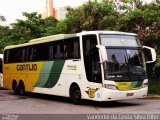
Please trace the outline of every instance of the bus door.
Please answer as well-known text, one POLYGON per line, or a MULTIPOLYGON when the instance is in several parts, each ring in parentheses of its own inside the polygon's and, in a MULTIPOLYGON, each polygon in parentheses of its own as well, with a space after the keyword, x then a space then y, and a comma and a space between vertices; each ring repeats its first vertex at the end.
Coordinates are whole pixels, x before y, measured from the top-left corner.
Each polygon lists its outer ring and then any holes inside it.
POLYGON ((83 52, 84 62, 86 74, 87 80, 91 82, 102 83, 102 78, 100 65, 99 58, 99 52, 97 46, 96 48, 97 43, 97 39, 96 35, 85 35, 82 37, 83 41, 83 52))

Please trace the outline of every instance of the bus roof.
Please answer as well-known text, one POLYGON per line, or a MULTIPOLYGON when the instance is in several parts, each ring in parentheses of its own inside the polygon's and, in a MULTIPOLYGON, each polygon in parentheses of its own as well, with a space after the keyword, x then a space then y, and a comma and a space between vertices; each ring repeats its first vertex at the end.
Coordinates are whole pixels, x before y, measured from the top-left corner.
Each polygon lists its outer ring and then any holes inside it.
POLYGON ((81 35, 90 34, 110 34, 113 35, 111 34, 116 35, 114 34, 119 35, 126 35, 137 36, 137 34, 133 33, 126 32, 114 31, 83 31, 80 33, 76 33, 79 34, 83 34, 81 35))
POLYGON ((20 47, 33 45, 36 44, 48 42, 53 41, 57 41, 63 39, 71 38, 76 37, 76 34, 58 34, 56 35, 48 36, 35 39, 30 40, 28 43, 26 43, 15 45, 10 45, 5 47, 4 49, 9 49, 16 48, 20 47))
POLYGON ((30 40, 28 43, 26 43, 15 45, 10 45, 5 47, 4 49, 9 49, 21 47, 26 46, 37 44, 42 43, 53 41, 55 41, 63 39, 71 38, 82 35, 98 34, 111 34, 116 35, 114 34, 121 35, 126 35, 137 36, 137 34, 124 32, 114 31, 81 31, 83 32, 72 34, 59 34, 50 36, 44 37, 39 38, 30 40))

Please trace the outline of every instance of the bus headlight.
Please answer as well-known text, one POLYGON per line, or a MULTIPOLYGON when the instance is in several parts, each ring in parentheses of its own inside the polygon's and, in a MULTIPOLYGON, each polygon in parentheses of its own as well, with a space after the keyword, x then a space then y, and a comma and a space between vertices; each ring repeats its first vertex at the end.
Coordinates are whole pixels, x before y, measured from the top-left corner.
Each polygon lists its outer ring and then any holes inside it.
POLYGON ((108 89, 110 89, 117 90, 117 86, 116 85, 108 84, 104 84, 104 87, 108 89))
POLYGON ((148 82, 144 83, 143 84, 142 86, 143 88, 148 87, 148 82))

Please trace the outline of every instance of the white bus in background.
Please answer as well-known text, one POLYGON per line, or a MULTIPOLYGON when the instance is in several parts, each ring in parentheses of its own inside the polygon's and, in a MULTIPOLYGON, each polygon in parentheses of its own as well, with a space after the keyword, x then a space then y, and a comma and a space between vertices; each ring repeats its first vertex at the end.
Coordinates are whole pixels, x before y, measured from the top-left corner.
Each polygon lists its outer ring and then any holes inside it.
POLYGON ((3 55, 4 54, 0 54, 0 88, 3 88, 3 78, 2 69, 3 71, 2 67, 3 55))

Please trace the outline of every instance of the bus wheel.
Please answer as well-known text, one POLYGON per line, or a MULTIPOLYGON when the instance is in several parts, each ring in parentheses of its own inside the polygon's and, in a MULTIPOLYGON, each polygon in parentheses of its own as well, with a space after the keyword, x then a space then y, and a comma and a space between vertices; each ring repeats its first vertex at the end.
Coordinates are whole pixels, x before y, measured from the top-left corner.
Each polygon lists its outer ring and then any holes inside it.
POLYGON ((23 95, 21 96, 25 95, 25 87, 23 81, 20 81, 18 87, 18 91, 19 95, 23 95))
POLYGON ((72 85, 70 89, 70 98, 73 103, 79 105, 77 104, 81 104, 81 93, 80 89, 78 85, 72 85))
POLYGON ((12 89, 16 95, 18 93, 18 89, 17 91, 18 87, 17 89, 17 83, 14 79, 12 83, 12 89))

